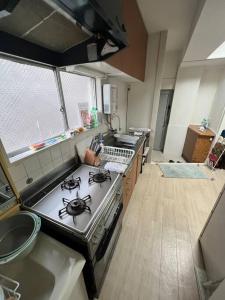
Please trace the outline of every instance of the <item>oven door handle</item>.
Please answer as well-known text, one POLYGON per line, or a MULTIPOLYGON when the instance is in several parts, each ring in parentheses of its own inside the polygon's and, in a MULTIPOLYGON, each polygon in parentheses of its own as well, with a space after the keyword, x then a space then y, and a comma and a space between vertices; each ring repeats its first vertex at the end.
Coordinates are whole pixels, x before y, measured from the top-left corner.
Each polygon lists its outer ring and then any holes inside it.
POLYGON ((111 239, 114 232, 114 230, 117 224, 117 222, 121 214, 123 208, 123 204, 121 202, 117 209, 117 212, 115 213, 113 221, 110 226, 105 232, 101 242, 96 252, 96 261, 97 261, 101 260, 104 256, 109 244, 111 239))

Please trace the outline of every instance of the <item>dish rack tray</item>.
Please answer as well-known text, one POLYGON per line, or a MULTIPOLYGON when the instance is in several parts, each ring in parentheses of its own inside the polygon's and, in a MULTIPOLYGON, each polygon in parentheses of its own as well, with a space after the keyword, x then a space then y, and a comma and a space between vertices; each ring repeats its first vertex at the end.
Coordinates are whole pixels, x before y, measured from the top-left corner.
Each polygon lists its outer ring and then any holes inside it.
POLYGON ((135 153, 135 151, 133 150, 122 148, 113 147, 109 146, 104 146, 101 151, 100 156, 101 160, 105 160, 108 161, 121 163, 125 164, 129 164, 133 157, 135 153))
POLYGON ((2 290, 4 294, 6 300, 7 299, 9 298, 15 300, 19 300, 21 298, 21 294, 16 291, 18 290, 20 283, 12 279, 1 274, 0 275, 0 287, 2 290))

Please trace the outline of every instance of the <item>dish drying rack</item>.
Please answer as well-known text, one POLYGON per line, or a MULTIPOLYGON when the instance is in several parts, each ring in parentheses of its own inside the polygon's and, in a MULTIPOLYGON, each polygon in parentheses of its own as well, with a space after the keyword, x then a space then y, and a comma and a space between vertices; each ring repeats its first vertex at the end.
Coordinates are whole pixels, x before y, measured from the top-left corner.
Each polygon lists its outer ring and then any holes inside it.
POLYGON ((18 300, 21 298, 21 294, 16 291, 18 290, 20 283, 12 279, 1 274, 0 275, 0 287, 2 288, 5 298, 5 300, 9 299, 18 300))
POLYGON ((130 149, 120 148, 108 146, 103 146, 99 156, 100 156, 101 160, 109 161, 114 162, 125 164, 129 164, 131 161, 135 153, 135 151, 130 149))

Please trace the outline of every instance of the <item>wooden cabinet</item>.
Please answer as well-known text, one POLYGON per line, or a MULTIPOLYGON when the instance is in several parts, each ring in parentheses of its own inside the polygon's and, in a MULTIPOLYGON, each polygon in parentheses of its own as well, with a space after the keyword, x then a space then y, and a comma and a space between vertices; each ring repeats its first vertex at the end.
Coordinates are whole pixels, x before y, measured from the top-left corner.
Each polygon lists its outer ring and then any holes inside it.
POLYGON ((214 132, 213 132, 209 129, 208 129, 203 132, 199 130, 200 125, 189 125, 185 141, 182 155, 184 159, 188 162, 199 163, 203 163, 206 159, 210 150, 212 143, 213 140, 215 136, 214 132))
POLYGON ((138 152, 137 157, 137 161, 136 176, 136 182, 137 180, 142 168, 142 164, 143 152, 143 145, 138 152))
POLYGON ((146 55, 147 45, 147 41, 148 35, 140 12, 137 4, 136 0, 123 0, 123 18, 127 32, 128 46, 106 60, 107 63, 127 74, 140 80, 144 82, 145 74, 146 55))
POLYGON ((143 145, 142 145, 139 150, 135 157, 131 166, 126 175, 123 179, 123 197, 124 213, 129 203, 129 201, 131 197, 136 183, 139 175, 141 171, 142 158, 143 150, 143 145))
POLYGON ((137 163, 137 157, 136 157, 131 167, 126 176, 126 177, 123 178, 123 199, 124 211, 125 211, 127 207, 133 191, 136 181, 137 163))

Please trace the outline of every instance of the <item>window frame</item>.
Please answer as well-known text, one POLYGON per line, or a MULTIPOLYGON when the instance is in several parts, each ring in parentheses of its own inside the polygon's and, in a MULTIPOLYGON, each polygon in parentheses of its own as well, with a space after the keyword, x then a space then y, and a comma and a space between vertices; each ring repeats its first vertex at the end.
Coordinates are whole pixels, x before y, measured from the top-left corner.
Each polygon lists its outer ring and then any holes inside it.
POLYGON ((76 72, 66 71, 65 69, 61 68, 55 68, 55 71, 57 75, 58 78, 59 76, 59 84, 60 94, 62 91, 62 100, 61 98, 63 105, 63 109, 65 110, 65 114, 67 119, 67 126, 68 130, 70 129, 66 111, 66 107, 64 97, 63 91, 62 82, 60 74, 60 72, 63 72, 72 74, 77 75, 94 79, 94 92, 95 102, 94 106, 98 108, 97 90, 97 78, 93 76, 81 73, 82 72, 76 72))
MULTIPOLYGON (((64 125, 63 131, 65 134, 70 130, 68 120, 66 109, 61 78, 60 74, 60 70, 62 72, 74 74, 81 76, 83 76, 94 79, 94 104, 97 108, 98 103, 97 98, 97 78, 93 76, 86 74, 81 74, 80 72, 76 72, 66 71, 65 68, 61 68, 55 67, 45 64, 16 57, 2 54, 0 54, 0 58, 6 60, 12 61, 17 63, 24 64, 32 66, 41 68, 45 68, 53 71, 54 76, 59 100, 59 109, 62 114, 63 121, 64 125)), ((10 163, 10 159, 17 161, 16 157, 31 151, 32 153, 24 156, 27 157, 34 153, 29 147, 30 145, 8 153, 6 151, 3 143, 1 142, 4 151, 10 163)), ((51 145, 55 145, 58 143, 63 142, 61 141, 57 141, 56 143, 51 145)), ((55 138, 58 136, 53 136, 50 138, 55 138)), ((20 158, 17 159, 20 160, 20 158)))

